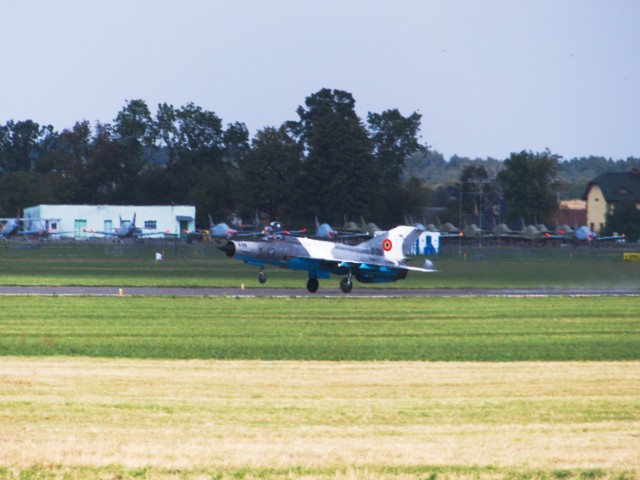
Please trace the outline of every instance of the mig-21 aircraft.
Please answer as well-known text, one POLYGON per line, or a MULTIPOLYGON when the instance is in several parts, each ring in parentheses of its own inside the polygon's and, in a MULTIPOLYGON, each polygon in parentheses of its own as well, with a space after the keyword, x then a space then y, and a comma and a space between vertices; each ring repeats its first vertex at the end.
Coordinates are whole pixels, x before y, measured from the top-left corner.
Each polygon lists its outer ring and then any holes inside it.
POLYGON ((271 265, 308 272, 307 290, 312 293, 317 292, 319 285, 319 279, 329 279, 331 274, 344 276, 340 282, 340 288, 345 293, 351 292, 354 278, 362 283, 379 283, 392 282, 406 278, 409 271, 424 272, 431 272, 435 271, 431 262, 427 260, 424 268, 408 266, 406 256, 422 232, 412 226, 399 226, 354 246, 328 241, 279 234, 269 235, 257 241, 230 241, 219 248, 229 256, 260 267, 259 276, 260 283, 265 283, 267 279, 264 269, 265 265, 271 265))
POLYGON ((296 236, 304 236, 312 238, 328 240, 335 240, 339 241, 344 240, 349 240, 359 238, 369 238, 372 236, 367 233, 350 231, 339 230, 334 228, 328 223, 320 223, 317 216, 315 218, 315 233, 308 232, 306 228, 298 231, 291 231, 290 234, 296 236))
POLYGON ((110 231, 83 230, 84 232, 114 237, 120 240, 131 238, 137 239, 146 236, 162 234, 167 232, 152 231, 150 232, 143 232, 141 228, 136 226, 136 215, 135 212, 132 221, 122 219, 122 217, 119 217, 120 222, 120 226, 110 231))
POLYGON ((59 222, 60 219, 56 218, 41 219, 37 218, 23 218, 17 217, 15 218, 0 218, 0 222, 5 222, 0 229, 0 238, 4 240, 13 237, 47 239, 55 235, 70 233, 56 230, 50 227, 53 222, 59 222))
POLYGON ((0 220, 5 222, 0 231, 0 238, 6 239, 14 235, 18 234, 23 225, 23 219, 19 218, 2 218, 0 220))

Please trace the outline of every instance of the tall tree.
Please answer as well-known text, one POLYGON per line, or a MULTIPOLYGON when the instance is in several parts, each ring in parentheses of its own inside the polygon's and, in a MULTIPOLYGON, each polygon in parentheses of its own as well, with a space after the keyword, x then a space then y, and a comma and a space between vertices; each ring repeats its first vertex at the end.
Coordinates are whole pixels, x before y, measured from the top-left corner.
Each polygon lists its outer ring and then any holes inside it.
POLYGON ((376 216, 381 206, 380 196, 382 187, 381 174, 376 165, 372 144, 365 128, 355 112, 355 101, 350 93, 338 90, 323 89, 307 98, 304 106, 297 109, 300 120, 294 128, 298 133, 307 153, 303 166, 304 186, 303 201, 306 206, 307 216, 317 215, 324 221, 336 222, 343 220, 343 215, 360 216, 376 216))
MULTIPOLYGON (((205 110, 191 103, 175 111, 175 122, 168 108, 162 108, 165 122, 163 141, 171 143, 173 151, 168 170, 171 179, 171 201, 195 204, 198 217, 196 222, 200 225, 208 225, 207 215, 211 214, 217 218, 224 217, 233 211, 235 204, 233 196, 234 183, 229 162, 225 161, 226 148, 224 131, 221 120, 214 112, 205 110)), ((234 125, 228 135, 229 141, 234 140, 234 152, 240 149, 242 135, 240 125, 234 125)))
POLYGON ((421 115, 415 112, 408 117, 404 117, 396 108, 379 113, 368 113, 369 130, 373 144, 373 153, 377 161, 377 166, 382 178, 380 197, 385 208, 378 212, 379 221, 389 224, 397 223, 407 214, 411 211, 418 211, 425 205, 414 203, 426 197, 419 192, 412 194, 408 189, 413 188, 422 189, 417 178, 413 179, 411 183, 403 184, 402 178, 407 158, 414 153, 426 151, 426 147, 419 144, 419 134, 421 115))
POLYGON ((405 166, 406 159, 411 155, 418 152, 423 152, 427 149, 420 144, 418 139, 421 117, 416 111, 406 118, 396 109, 384 111, 382 114, 374 113, 368 113, 368 122, 374 147, 374 154, 377 158, 385 182, 395 184, 399 182, 405 166))
POLYGON ((530 151, 522 151, 518 153, 512 153, 509 158, 505 160, 503 168, 498 174, 497 178, 501 186, 508 205, 508 219, 513 220, 522 218, 528 223, 549 221, 553 217, 558 207, 557 198, 557 177, 560 157, 547 150, 541 153, 534 153, 530 151))
POLYGON ((150 156, 146 154, 154 147, 157 136, 157 129, 145 101, 138 99, 129 101, 117 115, 113 125, 113 138, 119 147, 117 163, 119 170, 115 185, 115 197, 118 203, 144 203, 143 195, 139 187, 139 179, 142 172, 150 163, 150 156))
POLYGON ((249 133, 245 124, 240 122, 236 122, 228 125, 223 134, 224 150, 224 160, 232 168, 237 169, 241 167, 250 149, 249 140, 249 133))
POLYGON ((35 205, 39 203, 50 203, 53 199, 53 193, 49 187, 44 181, 43 175, 37 172, 29 172, 23 170, 11 173, 0 178, 0 191, 3 193, 0 196, 0 216, 8 217, 21 216, 22 210, 26 207, 35 205))
POLYGON ((38 124, 30 120, 15 122, 11 119, 4 126, 0 126, 0 173, 8 173, 22 171, 28 172, 34 169, 39 152, 41 142, 45 136, 53 131, 52 127, 42 127, 38 124))
POLYGON ((292 138, 286 128, 283 126, 278 129, 271 127, 258 131, 252 142, 252 147, 243 164, 239 198, 242 198, 243 215, 251 214, 257 210, 268 213, 271 218, 287 222, 292 221, 296 215, 294 210, 298 204, 297 198, 300 182, 300 170, 302 155, 302 146, 292 138))
POLYGON ((112 126, 108 124, 97 123, 93 140, 89 152, 87 164, 87 174, 85 180, 87 187, 84 191, 86 195, 85 202, 92 204, 110 203, 117 204, 123 204, 127 201, 117 194, 122 190, 121 184, 124 173, 121 156, 123 147, 115 140, 112 126))

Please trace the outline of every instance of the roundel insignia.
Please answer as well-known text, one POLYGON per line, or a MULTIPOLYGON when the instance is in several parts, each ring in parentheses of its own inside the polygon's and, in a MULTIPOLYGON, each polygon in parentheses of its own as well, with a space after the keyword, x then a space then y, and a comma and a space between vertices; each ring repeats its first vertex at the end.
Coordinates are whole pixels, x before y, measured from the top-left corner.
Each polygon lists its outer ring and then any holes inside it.
POLYGON ((382 244, 382 246, 383 250, 388 252, 389 251, 392 249, 392 243, 390 239, 385 239, 382 244))

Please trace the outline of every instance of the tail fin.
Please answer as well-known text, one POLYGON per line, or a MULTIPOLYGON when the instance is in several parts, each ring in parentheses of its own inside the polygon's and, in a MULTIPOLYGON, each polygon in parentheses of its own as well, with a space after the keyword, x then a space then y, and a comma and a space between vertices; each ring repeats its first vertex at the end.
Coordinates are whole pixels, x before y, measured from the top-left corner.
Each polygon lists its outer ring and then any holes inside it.
POLYGON ((408 254, 421 233, 420 230, 414 227, 402 225, 394 228, 358 245, 373 250, 375 254, 383 256, 387 259, 395 261, 402 261, 408 254))

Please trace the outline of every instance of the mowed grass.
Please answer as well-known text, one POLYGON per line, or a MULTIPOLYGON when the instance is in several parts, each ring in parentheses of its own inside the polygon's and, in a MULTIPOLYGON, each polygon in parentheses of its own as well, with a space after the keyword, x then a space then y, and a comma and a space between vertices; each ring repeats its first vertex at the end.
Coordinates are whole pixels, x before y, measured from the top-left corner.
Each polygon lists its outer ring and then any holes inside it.
POLYGON ((298 362, 102 359, 59 357, 0 357, 0 404, 0 478, 23 479, 59 478, 266 479, 525 479, 635 479, 640 472, 637 432, 640 427, 640 362, 520 362, 498 363, 416 362, 298 362))
MULTIPOLYGON (((168 243, 151 244, 87 242, 69 243, 34 243, 0 241, 0 285, 45 285, 56 286, 69 285, 126 287, 131 286, 208 287, 260 287, 257 276, 258 268, 227 257, 212 244, 191 245, 168 243), (156 263, 155 252, 164 253, 164 260, 156 263)), ((640 288, 640 262, 624 261, 622 251, 614 249, 563 249, 489 248, 470 251, 467 255, 445 254, 433 258, 439 272, 427 274, 411 272, 406 280, 384 285, 354 285, 356 289, 379 288, 567 288, 640 288)), ((306 289, 306 273, 267 267, 268 282, 266 286, 283 288, 306 289)), ((320 293, 324 287, 337 288, 339 277, 320 281, 320 293)), ((423 259, 418 257, 411 262, 419 266, 423 259)))
POLYGON ((47 355, 179 359, 342 360, 516 361, 640 360, 640 297, 612 297, 446 298, 322 298, 128 297, 2 297, 0 355, 47 355))

